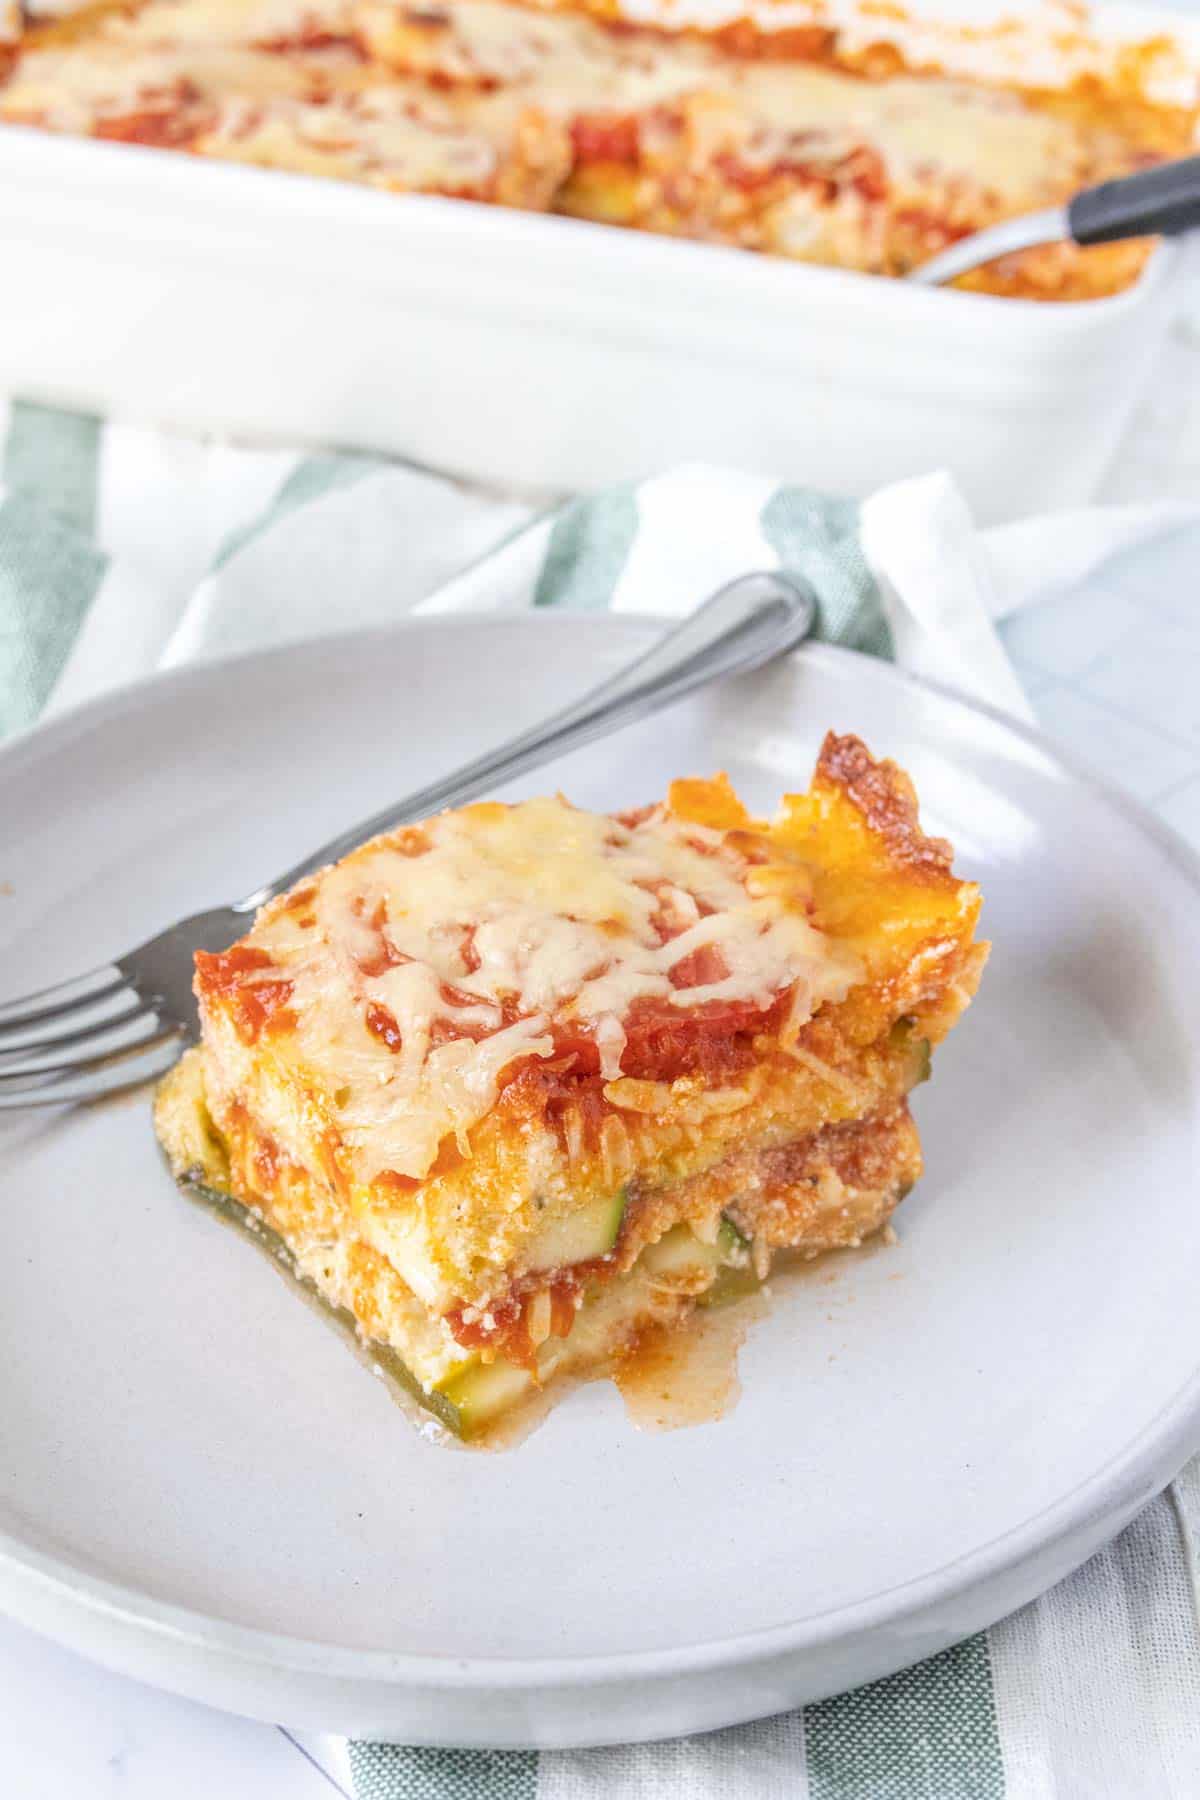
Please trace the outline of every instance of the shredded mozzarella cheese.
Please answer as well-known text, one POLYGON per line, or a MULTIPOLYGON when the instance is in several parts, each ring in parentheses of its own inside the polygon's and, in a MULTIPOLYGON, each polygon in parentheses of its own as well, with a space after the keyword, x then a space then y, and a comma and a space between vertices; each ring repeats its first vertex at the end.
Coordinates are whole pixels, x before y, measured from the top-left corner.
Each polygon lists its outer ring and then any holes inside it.
POLYGON ((489 802, 429 820, 417 852, 397 838, 381 837, 307 884, 302 906, 276 901, 262 913, 249 940, 272 957, 261 978, 288 978, 302 1056, 315 1071, 337 1071, 339 1125, 367 1180, 386 1168, 422 1180, 449 1133, 468 1154, 470 1131, 495 1104, 507 1070, 524 1060, 555 1057, 555 1029, 592 1038, 610 1098, 627 1107, 649 1088, 621 1080, 630 1024, 640 1001, 675 1010, 683 1027, 709 1003, 739 1002, 764 1010, 789 993, 789 1036, 823 1003, 842 998, 859 973, 856 963, 812 926, 790 883, 750 896, 746 875, 761 872, 726 835, 658 810, 632 826, 546 797, 506 807, 489 802), (676 987, 671 972, 705 950, 719 978, 676 987))

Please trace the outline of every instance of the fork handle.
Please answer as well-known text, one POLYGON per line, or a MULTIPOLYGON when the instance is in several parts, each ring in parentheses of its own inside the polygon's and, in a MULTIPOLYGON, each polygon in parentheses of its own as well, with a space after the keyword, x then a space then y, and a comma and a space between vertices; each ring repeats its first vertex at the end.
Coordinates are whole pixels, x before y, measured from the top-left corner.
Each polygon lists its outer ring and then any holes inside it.
POLYGON ((328 842, 237 904, 235 912, 249 913, 311 873, 335 861, 371 837, 451 805, 462 804, 501 783, 669 705, 718 677, 747 672, 800 643, 812 631, 818 607, 809 584, 794 575, 776 571, 743 575, 716 592, 701 607, 625 667, 547 719, 445 777, 401 799, 328 842))
POLYGON ((1102 183, 1078 193, 1068 205, 1067 215, 1072 238, 1081 246, 1150 235, 1174 236, 1200 225, 1200 155, 1162 164, 1126 177, 1102 183))

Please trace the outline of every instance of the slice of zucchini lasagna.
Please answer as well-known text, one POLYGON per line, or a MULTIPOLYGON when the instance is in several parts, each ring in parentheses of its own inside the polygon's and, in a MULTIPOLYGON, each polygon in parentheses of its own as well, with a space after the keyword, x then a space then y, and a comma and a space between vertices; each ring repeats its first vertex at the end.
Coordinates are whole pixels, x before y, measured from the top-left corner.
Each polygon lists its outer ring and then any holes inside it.
POLYGON ((808 794, 787 796, 773 821, 751 818, 725 779, 675 781, 663 803, 612 816, 579 810, 560 797, 473 805, 379 837, 261 910, 249 934, 225 953, 196 956, 203 1037, 159 1090, 156 1125, 177 1177, 229 1195, 282 1239, 299 1273, 352 1319, 363 1342, 457 1433, 475 1437, 552 1376, 610 1366, 649 1330, 678 1326, 694 1308, 755 1286, 779 1251, 811 1256, 877 1232, 922 1170, 907 1096, 975 988, 988 947, 974 941, 979 890, 952 875, 950 846, 922 834, 908 777, 851 737, 827 737, 808 794))

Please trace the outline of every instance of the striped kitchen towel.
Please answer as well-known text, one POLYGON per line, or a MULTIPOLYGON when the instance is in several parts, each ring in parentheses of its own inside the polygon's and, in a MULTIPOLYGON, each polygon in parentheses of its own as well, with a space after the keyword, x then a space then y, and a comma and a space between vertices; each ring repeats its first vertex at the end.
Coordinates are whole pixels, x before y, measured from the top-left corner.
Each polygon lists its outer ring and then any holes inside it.
MULTIPOLYGON (((778 563, 805 572, 821 597, 821 634, 951 683, 1012 712, 1027 706, 992 626, 994 615, 1038 597, 1049 566, 1078 572, 1104 548, 1159 526, 1161 512, 1080 517, 976 534, 951 482, 936 475, 901 484, 857 506, 730 471, 691 468, 582 500, 488 494, 400 464, 353 455, 229 447, 12 402, 0 419, 0 735, 154 668, 419 612, 543 606, 680 613, 732 574, 778 563)), ((1069 1581, 993 1629, 892 1678, 780 1718, 671 1743, 574 1752, 499 1753, 351 1744, 348 1771, 360 1800, 624 1800, 624 1796, 826 1800, 1196 1800, 1200 1797, 1200 1645, 1195 1598, 1200 1472, 1195 1464, 1115 1542, 1069 1581)))

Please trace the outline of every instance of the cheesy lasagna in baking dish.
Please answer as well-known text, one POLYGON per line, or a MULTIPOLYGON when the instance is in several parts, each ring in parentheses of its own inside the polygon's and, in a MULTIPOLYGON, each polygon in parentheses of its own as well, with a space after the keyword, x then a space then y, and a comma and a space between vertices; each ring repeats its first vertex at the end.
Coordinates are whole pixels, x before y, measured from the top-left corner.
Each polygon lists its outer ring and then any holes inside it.
MULTIPOLYGON (((746 24, 706 33, 631 26, 600 6, 535 6, 488 0, 94 0, 75 12, 10 29, 8 56, 0 46, 0 120, 401 190, 495 202, 880 274, 899 275, 959 237, 1004 217, 1062 202, 1079 188, 1188 148, 1196 123, 1189 113, 1087 88, 1029 93, 905 70, 895 54, 843 53, 836 31, 820 26, 764 32, 746 24)), ((1078 298, 1115 291, 1137 275, 1148 246, 1121 244, 1081 251, 1071 246, 1039 247, 962 279, 964 285, 1040 298, 1078 298)))
POLYGON ((809 1257, 877 1233, 921 1172, 921 1152, 907 1097, 976 987, 988 947, 974 940, 980 893, 952 873, 950 846, 923 834, 908 778, 851 737, 827 737, 808 793, 787 796, 773 820, 751 817, 725 779, 675 781, 663 802, 612 816, 579 810, 561 796, 469 806, 377 838, 262 909, 246 937, 223 953, 196 956, 203 1038, 162 1085, 156 1126, 177 1177, 233 1200, 281 1239, 296 1269, 428 1408, 460 1436, 477 1437, 557 1376, 610 1369, 648 1333, 678 1329, 693 1311, 755 1288, 780 1253, 809 1257))

